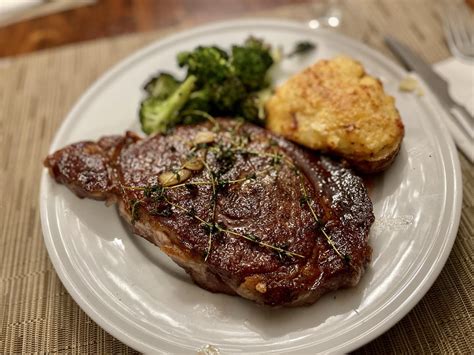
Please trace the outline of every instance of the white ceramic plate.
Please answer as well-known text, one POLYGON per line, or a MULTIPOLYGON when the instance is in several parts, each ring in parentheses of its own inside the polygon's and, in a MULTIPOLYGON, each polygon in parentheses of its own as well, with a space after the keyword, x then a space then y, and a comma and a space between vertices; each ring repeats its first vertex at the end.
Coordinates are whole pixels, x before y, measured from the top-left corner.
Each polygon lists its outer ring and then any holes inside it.
POLYGON ((371 232, 370 242, 374 249, 372 262, 361 282, 356 288, 334 292, 325 296, 313 306, 293 309, 271 309, 259 306, 240 298, 207 292, 194 285, 182 270, 175 265, 154 246, 138 237, 131 236, 122 224, 115 208, 90 200, 80 200, 65 188, 54 183, 44 171, 41 184, 41 214, 45 241, 52 261, 62 281, 74 299, 96 322, 110 333, 135 349, 146 352, 194 353, 203 346, 211 343, 223 353, 250 352, 300 352, 347 351, 357 348, 385 331, 399 320, 419 301, 435 280, 448 257, 459 224, 461 200, 461 181, 458 157, 452 142, 440 123, 439 113, 434 111, 426 98, 397 91, 398 83, 406 74, 402 69, 366 46, 331 32, 313 31, 300 24, 271 20, 256 19, 222 23, 198 28, 169 37, 137 52, 108 72, 87 91, 66 118, 51 147, 51 152, 69 143, 115 133, 122 133, 128 129, 139 131, 137 111, 142 95, 141 85, 154 73, 163 70, 179 73, 175 60, 176 53, 203 44, 217 44, 224 47, 241 42, 250 34, 263 38, 274 45, 290 49, 298 40, 309 39, 318 43, 318 51, 308 57, 285 62, 277 74, 278 81, 319 59, 345 53, 361 61, 369 72, 382 80, 387 91, 394 96, 406 127, 406 135, 399 155, 391 168, 376 179, 371 195, 377 220, 371 232))

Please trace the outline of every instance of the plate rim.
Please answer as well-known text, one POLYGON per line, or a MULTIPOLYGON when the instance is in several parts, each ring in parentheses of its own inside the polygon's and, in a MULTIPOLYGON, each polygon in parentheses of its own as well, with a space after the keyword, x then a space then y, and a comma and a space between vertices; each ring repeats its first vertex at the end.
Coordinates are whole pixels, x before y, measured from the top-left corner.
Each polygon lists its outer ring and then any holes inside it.
MULTIPOLYGON (((445 130, 439 129, 440 139, 444 140, 448 149, 445 153, 449 159, 442 159, 445 176, 448 171, 452 171, 453 187, 453 208, 451 212, 452 217, 446 231, 446 240, 441 246, 436 256, 436 260, 423 278, 421 282, 407 299, 399 305, 393 313, 383 321, 379 322, 351 341, 343 344, 334 350, 347 352, 353 350, 369 342, 388 330, 409 312, 423 297, 438 277, 448 258, 456 237, 461 215, 462 199, 462 179, 459 158, 451 136, 445 130), (447 169, 446 163, 451 163, 451 169, 447 169)), ((249 17, 238 19, 219 21, 181 30, 175 33, 156 40, 124 57, 101 75, 83 92, 63 120, 53 139, 49 149, 49 153, 57 149, 59 140, 67 131, 72 122, 72 118, 80 112, 91 96, 118 73, 125 69, 135 61, 159 48, 188 37, 225 28, 238 28, 246 25, 283 27, 301 30, 310 33, 315 30, 310 29, 301 22, 271 18, 249 17)), ((43 238, 52 263, 61 281, 71 296, 84 312, 89 316, 100 326, 116 338, 133 348, 143 352, 162 351, 141 341, 113 323, 108 322, 106 317, 91 304, 87 300, 85 295, 78 289, 68 273, 55 245, 51 227, 49 223, 48 215, 46 190, 49 177, 47 171, 43 169, 41 180, 39 197, 43 238)), ((396 72, 406 75, 406 71, 381 53, 359 41, 339 33, 318 29, 319 33, 325 32, 348 43, 355 43, 375 58, 384 62, 396 72)), ((436 115, 436 125, 442 126, 440 115, 436 115)), ((303 350, 300 346, 288 350, 303 350)), ((311 344, 303 349, 311 350, 311 344)))

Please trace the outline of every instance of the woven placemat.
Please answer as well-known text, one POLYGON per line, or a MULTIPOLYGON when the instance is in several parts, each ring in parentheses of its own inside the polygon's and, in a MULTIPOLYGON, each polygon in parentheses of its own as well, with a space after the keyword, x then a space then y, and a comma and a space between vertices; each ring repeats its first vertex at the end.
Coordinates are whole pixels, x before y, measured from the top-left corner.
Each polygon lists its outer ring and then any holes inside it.
MULTIPOLYGON (((33 54, 10 61, 0 61, 0 316, 0 353, 131 353, 135 351, 105 332, 82 311, 68 294, 55 273, 43 243, 38 207, 39 179, 42 169, 41 163, 47 152, 52 138, 66 114, 81 93, 109 67, 138 48, 169 33, 194 24, 190 22, 169 30, 96 41, 33 54)), ((474 178, 473 167, 461 156, 464 198, 460 229, 452 252, 440 276, 426 296, 403 320, 382 336, 357 351, 363 353, 470 353, 474 351, 473 338, 473 272, 474 178)), ((382 35, 389 32, 418 50, 427 61, 434 62, 446 58, 449 54, 444 43, 441 27, 442 8, 440 3, 428 0, 370 1, 343 2, 343 25, 339 30, 391 56, 382 43, 382 35)), ((312 5, 300 5, 275 9, 258 15, 307 20, 319 10, 312 5)))

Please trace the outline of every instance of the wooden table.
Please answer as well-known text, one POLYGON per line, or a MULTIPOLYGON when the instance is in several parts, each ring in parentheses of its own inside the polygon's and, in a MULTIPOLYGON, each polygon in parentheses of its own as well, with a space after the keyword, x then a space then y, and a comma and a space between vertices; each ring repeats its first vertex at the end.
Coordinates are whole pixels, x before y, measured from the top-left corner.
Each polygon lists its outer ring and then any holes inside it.
POLYGON ((184 22, 201 22, 237 16, 282 5, 308 3, 309 0, 162 0, 98 0, 96 3, 66 11, 25 21, 0 28, 0 57, 12 56, 67 44, 130 33, 150 31, 166 27, 178 25, 184 22))

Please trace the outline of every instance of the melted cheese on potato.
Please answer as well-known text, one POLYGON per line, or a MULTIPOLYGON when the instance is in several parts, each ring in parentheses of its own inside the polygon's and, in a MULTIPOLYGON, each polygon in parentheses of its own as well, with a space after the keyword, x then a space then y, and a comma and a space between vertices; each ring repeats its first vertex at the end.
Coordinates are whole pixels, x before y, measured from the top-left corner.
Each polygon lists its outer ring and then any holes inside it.
POLYGON ((397 152, 403 136, 403 125, 394 103, 394 98, 385 94, 380 80, 366 74, 362 65, 349 57, 340 56, 330 60, 322 60, 292 77, 277 89, 275 93, 266 103, 267 119, 267 127, 273 132, 313 149, 333 152, 347 158, 357 161, 379 161, 397 152))

